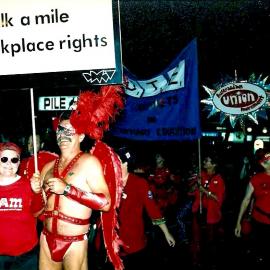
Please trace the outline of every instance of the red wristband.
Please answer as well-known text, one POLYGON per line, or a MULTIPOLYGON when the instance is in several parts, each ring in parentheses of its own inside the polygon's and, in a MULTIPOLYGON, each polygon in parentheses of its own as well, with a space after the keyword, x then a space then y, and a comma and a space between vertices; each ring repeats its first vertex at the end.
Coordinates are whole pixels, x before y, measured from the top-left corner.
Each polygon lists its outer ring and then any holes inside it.
POLYGON ((69 198, 74 200, 81 204, 82 204, 90 208, 95 210, 99 210, 101 209, 109 203, 104 194, 100 193, 96 193, 86 192, 72 185, 66 185, 69 187, 65 189, 64 195, 69 198))

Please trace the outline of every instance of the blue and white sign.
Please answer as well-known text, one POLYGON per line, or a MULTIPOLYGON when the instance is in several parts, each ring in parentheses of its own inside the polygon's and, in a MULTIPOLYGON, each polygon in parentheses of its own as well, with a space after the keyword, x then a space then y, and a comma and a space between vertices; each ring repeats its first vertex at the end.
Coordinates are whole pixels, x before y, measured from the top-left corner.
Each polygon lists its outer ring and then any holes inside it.
POLYGON ((174 140, 180 141, 183 140, 191 140, 201 137, 199 109, 198 82, 197 45, 195 38, 175 59, 165 70, 156 76, 147 80, 140 80, 134 75, 124 68, 124 75, 127 78, 128 84, 125 90, 126 96, 126 105, 122 114, 117 120, 111 131, 113 135, 124 138, 147 141, 174 140))

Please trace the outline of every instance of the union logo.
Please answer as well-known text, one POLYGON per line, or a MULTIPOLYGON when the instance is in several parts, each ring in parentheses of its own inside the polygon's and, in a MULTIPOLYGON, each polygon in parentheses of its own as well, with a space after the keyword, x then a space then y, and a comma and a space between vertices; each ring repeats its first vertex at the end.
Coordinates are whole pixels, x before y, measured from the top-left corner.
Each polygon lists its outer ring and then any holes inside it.
POLYGON ((258 78, 252 73, 247 81, 239 81, 235 80, 227 83, 220 83, 218 89, 212 89, 206 86, 203 86, 209 97, 200 101, 204 103, 208 112, 209 110, 208 118, 218 113, 220 114, 220 124, 223 124, 227 118, 228 119, 233 129, 238 121, 242 129, 245 128, 245 121, 250 120, 257 124, 258 124, 258 117, 267 119, 267 115, 266 111, 270 106, 270 84, 267 84, 268 76, 263 79, 261 74, 258 78))
POLYGON ((216 91, 216 92, 213 96, 213 103, 216 108, 225 113, 233 115, 237 115, 246 114, 257 110, 264 105, 267 100, 267 97, 264 89, 257 85, 245 82, 243 83, 232 83, 228 84, 216 91))

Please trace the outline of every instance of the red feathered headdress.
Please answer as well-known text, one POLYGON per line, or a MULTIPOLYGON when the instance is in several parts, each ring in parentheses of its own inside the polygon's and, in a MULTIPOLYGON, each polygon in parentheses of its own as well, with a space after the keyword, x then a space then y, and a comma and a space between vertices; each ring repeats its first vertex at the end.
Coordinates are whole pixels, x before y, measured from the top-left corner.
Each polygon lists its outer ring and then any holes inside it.
POLYGON ((52 123, 53 131, 56 131, 58 127, 60 121, 60 117, 53 117, 52 119, 52 123))
POLYGON ((110 122, 115 119, 115 115, 122 109, 124 105, 123 98, 123 89, 119 86, 102 86, 99 93, 89 91, 85 91, 80 94, 78 98, 76 109, 71 113, 70 119, 71 125, 75 128, 77 133, 82 134, 86 134, 92 138, 96 140, 100 140, 103 136, 104 131, 108 130, 110 122))

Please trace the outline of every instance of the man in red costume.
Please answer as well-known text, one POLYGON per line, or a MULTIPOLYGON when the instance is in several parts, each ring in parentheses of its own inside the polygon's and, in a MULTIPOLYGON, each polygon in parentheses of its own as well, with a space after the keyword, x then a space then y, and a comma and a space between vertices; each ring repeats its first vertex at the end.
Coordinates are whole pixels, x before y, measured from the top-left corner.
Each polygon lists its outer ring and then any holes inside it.
POLYGON ((17 269, 18 270, 38 270, 37 255, 38 253, 36 248, 38 241, 38 237, 36 227, 36 217, 44 207, 44 203, 42 194, 42 190, 39 179, 39 175, 33 176, 30 182, 28 178, 16 174, 20 163, 20 156, 21 150, 15 143, 1 143, 0 146, 0 269, 11 270, 17 269))
POLYGON ((264 264, 266 267, 266 269, 269 268, 270 262, 268 253, 268 249, 266 248, 270 241, 270 154, 268 151, 263 157, 260 161, 260 163, 264 169, 264 172, 258 172, 251 178, 246 190, 246 193, 241 205, 236 224, 235 231, 235 235, 240 238, 241 234, 241 225, 242 219, 249 206, 252 196, 254 199, 252 215, 252 233, 254 234, 254 238, 256 246, 256 257, 257 263, 264 264))
POLYGON ((47 199, 46 209, 44 213, 45 218, 44 229, 41 235, 40 244, 40 269, 59 269, 61 264, 65 269, 80 270, 87 270, 87 247, 88 245, 87 236, 89 228, 89 219, 91 215, 92 209, 107 211, 110 207, 110 197, 107 185, 104 178, 101 165, 97 158, 87 153, 83 153, 80 149, 80 144, 84 138, 84 134, 77 134, 69 120, 65 119, 60 122, 56 132, 57 136, 57 140, 61 153, 60 157, 55 161, 48 163, 42 171, 41 176, 44 182, 47 199))
MULTIPOLYGON (((108 123, 117 111, 117 105, 122 103, 122 97, 119 96, 121 88, 103 86, 98 94, 87 92, 80 94, 76 107, 68 116, 62 115, 56 131, 58 145, 60 149, 61 153, 58 159, 45 165, 41 173, 41 178, 45 187, 47 201, 44 216, 44 228, 41 235, 40 242, 40 270, 68 269, 73 270, 88 270, 87 262, 89 219, 93 210, 109 211, 108 217, 112 219, 112 223, 108 222, 105 216, 102 220, 103 228, 107 225, 115 224, 113 219, 114 217, 115 206, 114 195, 110 196, 109 190, 106 180, 109 176, 105 179, 104 175, 108 171, 106 168, 113 164, 101 164, 110 156, 114 155, 109 152, 103 152, 101 143, 95 145, 96 149, 95 153, 100 156, 100 160, 92 154, 84 153, 80 150, 80 144, 83 140, 86 134, 97 140, 101 139, 104 130, 108 129, 108 123), (112 212, 110 209, 111 203, 113 207, 112 212)), ((121 263, 110 248, 109 258, 117 263, 117 269, 121 269, 121 263)), ((114 235, 113 232, 108 234, 108 230, 104 230, 104 239, 114 235)), ((113 237, 108 244, 115 244, 113 237)), ((110 187, 114 184, 110 182, 110 187)))

